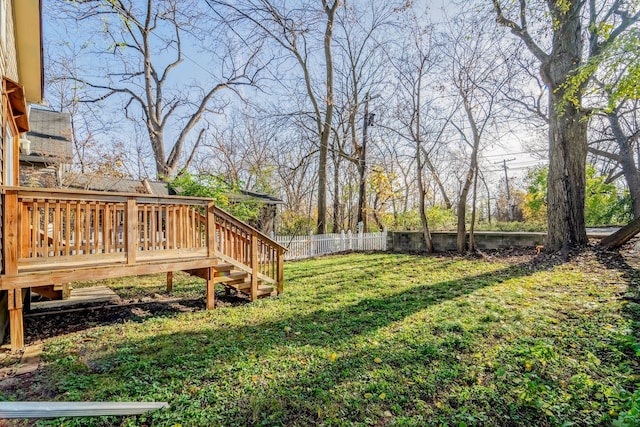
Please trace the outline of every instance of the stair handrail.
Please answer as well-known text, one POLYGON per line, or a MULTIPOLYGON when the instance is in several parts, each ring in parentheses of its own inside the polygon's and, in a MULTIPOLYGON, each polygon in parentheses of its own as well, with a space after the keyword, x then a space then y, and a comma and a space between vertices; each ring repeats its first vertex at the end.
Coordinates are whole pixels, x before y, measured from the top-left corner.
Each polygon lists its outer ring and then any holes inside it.
POLYGON ((217 238, 214 244, 214 252, 220 257, 244 270, 242 267, 249 267, 252 281, 251 292, 251 300, 257 299, 257 280, 259 279, 276 285, 278 294, 283 293, 284 274, 283 276, 284 262, 284 254, 288 249, 255 228, 241 221, 222 209, 213 205, 214 226, 217 231, 218 225, 218 218, 242 232, 250 235, 251 247, 251 260, 248 264, 244 263, 240 260, 230 258, 218 250, 217 238), (275 277, 268 276, 259 271, 259 263, 257 260, 258 242, 269 247, 271 251, 275 252, 275 265, 271 271, 275 277))
POLYGON ((231 214, 222 209, 217 206, 214 206, 214 215, 222 217, 227 221, 231 222, 238 227, 255 234, 262 240, 266 241, 268 243, 272 246, 279 248, 286 252, 288 248, 279 243, 260 231, 248 224, 238 219, 231 214))

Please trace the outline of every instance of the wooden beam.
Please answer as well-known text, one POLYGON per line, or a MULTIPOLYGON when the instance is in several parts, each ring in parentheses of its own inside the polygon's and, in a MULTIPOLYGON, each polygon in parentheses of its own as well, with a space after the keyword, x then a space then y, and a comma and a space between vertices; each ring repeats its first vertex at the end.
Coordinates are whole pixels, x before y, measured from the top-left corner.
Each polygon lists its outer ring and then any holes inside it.
POLYGON ((16 276, 0 276, 0 289, 12 289, 43 285, 54 283, 60 283, 89 280, 98 280, 110 278, 151 274, 211 267, 214 261, 207 258, 200 259, 170 260, 158 262, 130 265, 125 264, 63 269, 58 270, 20 273, 16 276))
POLYGON ((32 287, 31 290, 36 293, 52 300, 58 300, 63 299, 63 290, 54 290, 54 285, 48 285, 46 286, 40 286, 32 287))

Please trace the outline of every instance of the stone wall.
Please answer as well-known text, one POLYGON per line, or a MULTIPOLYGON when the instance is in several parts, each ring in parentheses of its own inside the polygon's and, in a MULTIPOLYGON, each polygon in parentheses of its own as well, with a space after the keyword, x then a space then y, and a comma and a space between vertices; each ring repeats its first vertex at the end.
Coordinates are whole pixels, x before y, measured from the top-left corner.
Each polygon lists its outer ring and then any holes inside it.
MULTIPOLYGON (((535 250, 536 246, 542 245, 547 233, 539 232, 483 232, 475 232, 475 237, 476 247, 481 250, 487 250, 511 248, 530 248, 535 250)), ((387 241, 387 250, 394 252, 425 252, 425 243, 422 231, 404 231, 402 232, 388 232, 387 241)), ((449 251, 456 250, 456 232, 432 232, 432 238, 435 252, 449 251)))

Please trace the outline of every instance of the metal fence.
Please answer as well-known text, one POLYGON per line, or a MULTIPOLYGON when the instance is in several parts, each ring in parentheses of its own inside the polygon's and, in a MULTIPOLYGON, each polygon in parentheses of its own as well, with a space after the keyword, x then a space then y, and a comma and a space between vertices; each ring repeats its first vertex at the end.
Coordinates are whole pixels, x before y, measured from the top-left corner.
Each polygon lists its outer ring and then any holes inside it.
POLYGON ((344 232, 336 234, 313 235, 301 236, 277 236, 275 240, 288 249, 285 253, 285 260, 293 260, 348 251, 374 251, 378 250, 382 251, 386 250, 387 234, 386 230, 382 232, 372 233, 360 233, 344 232))

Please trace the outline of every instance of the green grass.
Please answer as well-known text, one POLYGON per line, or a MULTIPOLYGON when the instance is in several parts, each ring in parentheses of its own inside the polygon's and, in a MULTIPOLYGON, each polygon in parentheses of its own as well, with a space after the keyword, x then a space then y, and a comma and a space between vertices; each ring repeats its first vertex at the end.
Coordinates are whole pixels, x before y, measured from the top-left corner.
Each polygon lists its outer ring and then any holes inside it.
MULTIPOLYGON (((97 327, 46 341, 43 366, 31 387, 42 394, 42 399, 105 401, 168 401, 171 408, 144 416, 125 418, 81 418, 64 420, 64 425, 185 426, 308 426, 368 426, 481 425, 530 426, 608 425, 629 411, 639 377, 635 335, 640 306, 621 297, 640 282, 634 270, 621 271, 603 265, 593 253, 561 265, 532 265, 460 258, 381 254, 353 254, 285 264, 285 295, 244 305, 147 319, 143 321, 97 327)), ((125 296, 164 289, 164 277, 155 276, 138 289, 110 284, 125 296)), ((177 292, 185 280, 186 293, 203 292, 203 283, 181 276, 174 286, 177 292)), ((43 425, 61 425, 61 420, 39 422, 43 425)))

